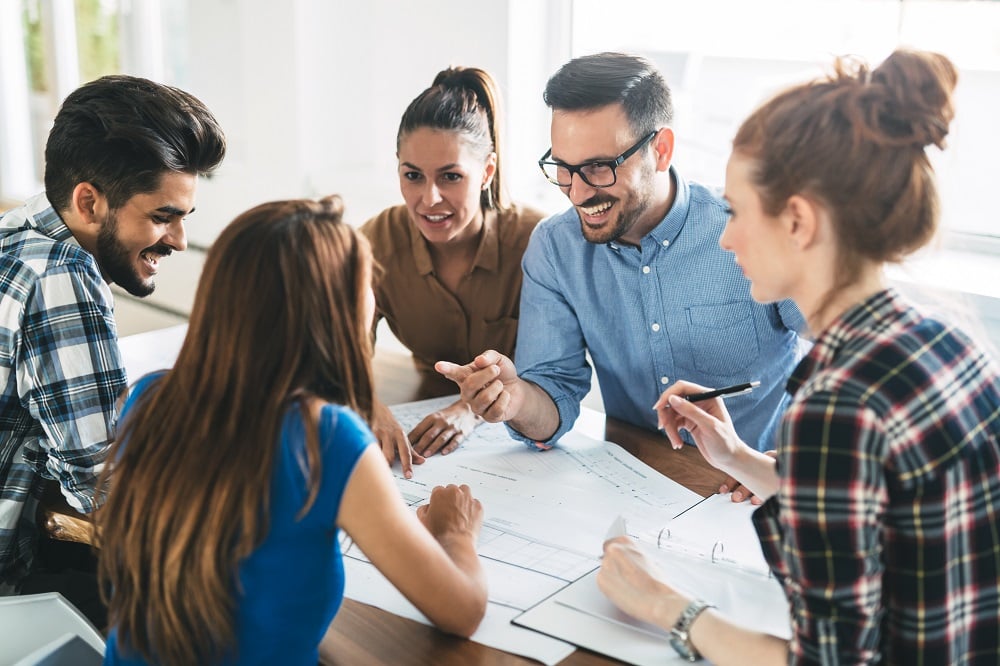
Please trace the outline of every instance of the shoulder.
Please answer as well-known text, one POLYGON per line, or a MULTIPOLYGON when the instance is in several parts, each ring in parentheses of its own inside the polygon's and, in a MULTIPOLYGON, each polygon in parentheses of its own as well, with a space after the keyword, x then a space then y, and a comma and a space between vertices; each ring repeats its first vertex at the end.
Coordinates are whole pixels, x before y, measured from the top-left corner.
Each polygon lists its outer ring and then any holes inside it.
POLYGON ((579 216, 574 208, 570 207, 558 213, 542 217, 534 228, 533 237, 537 237, 539 241, 557 238, 563 240, 567 237, 583 240, 579 230, 580 226, 579 216))
POLYGON ((352 442, 363 448, 375 439, 370 427, 359 414, 349 407, 334 403, 325 403, 320 410, 320 425, 321 433, 327 433, 334 440, 343 440, 352 442))
POLYGON ((532 229, 547 215, 538 209, 528 205, 516 202, 505 210, 500 212, 499 216, 502 222, 532 229))
POLYGON ((699 218, 720 224, 724 224, 728 218, 728 205, 723 197, 721 188, 704 185, 696 182, 688 181, 688 186, 690 206, 690 214, 695 215, 699 218))
POLYGON ((158 383, 166 374, 167 370, 161 370, 149 373, 141 377, 129 388, 123 405, 120 412, 120 417, 123 418, 140 399, 149 391, 155 388, 158 383))
POLYGON ((405 205, 397 205, 384 210, 361 225, 359 231, 363 234, 374 244, 390 243, 407 236, 410 223, 408 211, 405 205))
POLYGON ((508 208, 497 213, 497 222, 499 230, 499 237, 503 245, 518 247, 522 252, 528 243, 531 236, 538 224, 545 216, 542 212, 534 208, 516 203, 508 208))
POLYGON ((0 252, 4 257, 4 271, 16 270, 24 276, 31 276, 36 279, 41 279, 47 276, 64 273, 78 273, 93 277, 100 276, 95 257, 75 243, 56 240, 44 235, 33 229, 28 229, 0 238, 0 252))

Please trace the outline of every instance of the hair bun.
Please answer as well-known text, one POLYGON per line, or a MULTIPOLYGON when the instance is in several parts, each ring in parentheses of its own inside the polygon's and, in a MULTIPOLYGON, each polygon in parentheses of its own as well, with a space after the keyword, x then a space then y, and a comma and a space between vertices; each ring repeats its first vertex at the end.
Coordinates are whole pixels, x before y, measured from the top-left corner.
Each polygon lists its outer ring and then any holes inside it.
POLYGON ((884 96, 877 115, 878 128, 900 143, 907 143, 920 148, 932 145, 943 148, 954 113, 952 96, 957 80, 957 70, 947 58, 937 53, 906 50, 896 50, 881 65, 871 72, 871 82, 873 91, 878 89, 884 96))
POLYGON ((343 216, 345 206, 343 199, 339 194, 331 194, 321 198, 318 202, 326 214, 339 218, 343 216))

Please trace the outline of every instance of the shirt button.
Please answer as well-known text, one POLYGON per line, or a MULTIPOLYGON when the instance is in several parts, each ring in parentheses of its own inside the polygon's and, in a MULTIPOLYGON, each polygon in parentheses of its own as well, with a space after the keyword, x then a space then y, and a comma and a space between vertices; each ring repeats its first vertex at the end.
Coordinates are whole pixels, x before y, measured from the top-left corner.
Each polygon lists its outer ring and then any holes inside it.
POLYGON ((662 243, 663 247, 665 247, 669 246, 670 242, 669 240, 663 240, 662 243))
POLYGON ((643 266, 642 269, 643 274, 649 274, 651 269, 650 268, 649 266, 643 266))
POLYGON ((669 377, 663 375, 660 379, 661 385, 665 385, 669 383, 669 377))
POLYGON ((657 332, 660 330, 660 325, 657 323, 653 323, 651 326, 652 331, 657 332))

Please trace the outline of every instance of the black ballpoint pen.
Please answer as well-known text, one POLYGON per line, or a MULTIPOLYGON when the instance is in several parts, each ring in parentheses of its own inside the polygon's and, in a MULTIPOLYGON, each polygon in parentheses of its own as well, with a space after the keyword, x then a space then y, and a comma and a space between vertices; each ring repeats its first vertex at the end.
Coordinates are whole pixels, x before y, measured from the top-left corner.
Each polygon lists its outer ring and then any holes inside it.
POLYGON ((760 385, 760 381, 749 382, 698 393, 687 395, 683 397, 690 402, 696 402, 710 399, 718 397, 727 397, 747 393, 756 387, 760 385))

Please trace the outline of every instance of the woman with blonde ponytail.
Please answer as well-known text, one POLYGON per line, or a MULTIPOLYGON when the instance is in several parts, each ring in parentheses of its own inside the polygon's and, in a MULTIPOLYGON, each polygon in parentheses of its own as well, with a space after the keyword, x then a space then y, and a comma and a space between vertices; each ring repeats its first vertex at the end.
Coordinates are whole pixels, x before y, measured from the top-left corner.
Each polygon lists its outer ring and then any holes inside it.
POLYGON ((374 305, 371 287, 373 264, 367 240, 343 221, 339 196, 318 202, 303 200, 266 203, 245 212, 224 229, 208 254, 183 345, 173 369, 142 377, 130 391, 105 477, 109 499, 99 515, 100 573, 109 608, 110 633, 105 664, 317 664, 319 644, 343 597, 344 571, 338 536, 342 528, 389 580, 442 630, 470 636, 485 613, 486 581, 475 551, 483 510, 465 486, 434 489, 430 503, 414 515, 402 499, 367 424, 373 406, 370 334, 374 305))
POLYGON ((790 641, 741 629, 699 600, 689 599, 665 583, 639 550, 625 539, 608 540, 598 582, 604 592, 626 612, 669 629, 679 624, 674 643, 680 652, 722 664, 1000 664, 1000 369, 962 331, 921 311, 886 283, 883 268, 928 243, 937 228, 940 207, 927 147, 943 148, 953 114, 952 97, 958 74, 949 59, 930 52, 898 50, 874 70, 855 60, 839 60, 831 77, 788 89, 758 108, 738 129, 726 173, 725 194, 732 216, 720 241, 752 282, 752 297, 763 302, 791 298, 806 317, 816 343, 787 381, 792 400, 780 426, 776 460, 744 445, 735 434, 722 400, 691 403, 682 397, 703 388, 679 381, 658 400, 659 421, 675 447, 681 446, 678 429, 690 431, 706 458, 767 501, 752 516, 767 561, 788 597, 792 636, 790 641))

